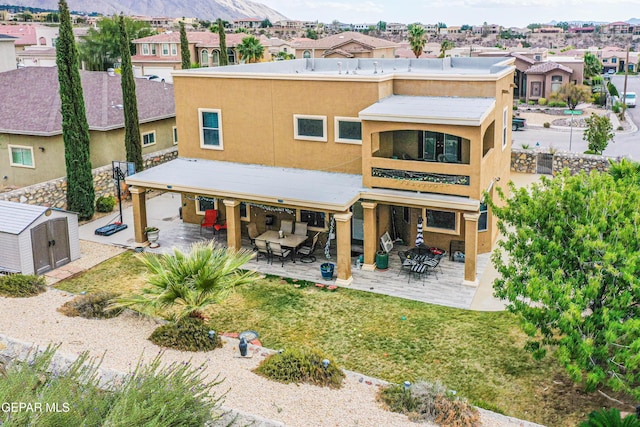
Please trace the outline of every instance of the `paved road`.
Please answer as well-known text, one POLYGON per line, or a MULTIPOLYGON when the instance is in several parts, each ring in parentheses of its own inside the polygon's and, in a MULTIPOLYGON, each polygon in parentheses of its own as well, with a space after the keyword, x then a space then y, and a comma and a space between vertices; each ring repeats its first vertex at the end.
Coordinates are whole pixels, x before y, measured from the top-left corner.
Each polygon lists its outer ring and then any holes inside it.
MULTIPOLYGON (((526 130, 513 132, 513 147, 520 148, 522 144, 529 144, 530 147, 535 147, 538 142, 540 147, 553 147, 559 150, 578 152, 584 152, 587 148, 587 143, 583 139, 583 131, 574 129, 572 132, 568 129, 564 130, 548 129, 534 127, 530 127, 526 130)), ((629 133, 619 133, 614 138, 614 142, 609 144, 603 154, 607 156, 617 157, 618 156, 627 156, 640 161, 640 131, 636 130, 635 132, 629 133)), ((640 95, 640 76, 629 76, 627 83, 627 91, 633 91, 640 95)), ((640 127, 640 107, 627 109, 633 122, 640 127)), ((624 81, 624 76, 614 76, 612 80, 621 93, 622 92, 624 81)))

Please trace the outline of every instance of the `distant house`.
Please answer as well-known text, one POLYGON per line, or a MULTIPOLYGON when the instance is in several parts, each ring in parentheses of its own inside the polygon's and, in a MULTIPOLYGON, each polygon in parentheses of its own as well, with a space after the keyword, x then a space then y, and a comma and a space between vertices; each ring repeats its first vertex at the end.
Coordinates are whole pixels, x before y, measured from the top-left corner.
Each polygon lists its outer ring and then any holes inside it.
POLYGON ((606 72, 610 70, 617 72, 624 72, 626 67, 631 72, 638 72, 639 56, 638 52, 629 52, 627 63, 627 51, 619 48, 612 49, 610 48, 605 48, 598 53, 597 57, 600 59, 603 66, 603 72, 606 72))
MULTIPOLYGON (((0 186, 22 187, 65 176, 66 172, 61 120, 58 76, 56 67, 26 67, 0 73, 0 172, 0 186)), ((117 74, 109 75, 104 72, 81 71, 81 76, 90 135, 91 164, 93 168, 111 164, 112 160, 125 160, 124 133, 124 119, 122 103, 121 77, 117 74)), ((143 154, 166 149, 177 143, 177 132, 175 126, 175 105, 172 85, 136 78, 136 88, 143 154)))
POLYGON ((15 49, 14 45, 15 37, 0 34, 0 73, 6 71, 12 70, 16 68, 15 49))
POLYGON ((369 36, 356 32, 350 31, 337 34, 317 40, 304 39, 293 44, 295 51, 296 59, 309 58, 395 58, 395 50, 399 44, 382 39, 369 36))
POLYGON ((630 34, 630 25, 629 23, 617 21, 617 22, 608 23, 608 24, 601 25, 601 33, 606 34, 630 34))
POLYGON ((233 25, 234 30, 237 29, 243 29, 252 30, 260 28, 261 24, 263 20, 255 18, 242 18, 244 19, 234 20, 233 25))

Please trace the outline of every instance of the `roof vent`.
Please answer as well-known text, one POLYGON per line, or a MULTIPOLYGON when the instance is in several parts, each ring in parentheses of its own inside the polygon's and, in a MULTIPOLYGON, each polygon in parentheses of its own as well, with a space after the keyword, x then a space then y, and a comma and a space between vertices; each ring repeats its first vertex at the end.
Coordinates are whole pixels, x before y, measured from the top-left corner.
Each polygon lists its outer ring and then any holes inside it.
POLYGON ((108 76, 115 76, 115 70, 112 68, 108 68, 107 71, 108 76))

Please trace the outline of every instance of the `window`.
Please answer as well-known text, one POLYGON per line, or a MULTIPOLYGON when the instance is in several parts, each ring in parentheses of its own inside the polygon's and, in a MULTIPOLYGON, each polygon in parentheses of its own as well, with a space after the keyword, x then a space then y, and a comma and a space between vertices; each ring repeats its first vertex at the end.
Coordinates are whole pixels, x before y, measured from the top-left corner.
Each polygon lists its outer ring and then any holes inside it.
POLYGON ((605 58, 603 59, 602 60, 603 63, 608 63, 608 59, 605 58))
POLYGON ((303 53, 303 58, 307 59, 310 58, 311 58, 311 52, 309 50, 305 50, 303 53))
POLYGON ((174 145, 178 144, 178 138, 177 127, 175 126, 172 127, 173 143, 174 145))
POLYGON ((200 67, 208 67, 208 62, 209 58, 208 51, 206 50, 202 50, 201 53, 200 67))
POLYGON ((215 51, 215 50, 211 52, 212 60, 212 65, 215 66, 219 66, 220 64, 220 55, 219 51, 215 51))
POLYGON ((235 52, 233 49, 229 48, 227 50, 228 60, 229 65, 237 63, 236 62, 235 52))
POLYGON ((223 150, 223 142, 221 126, 221 111, 218 109, 198 109, 199 113, 200 129, 200 146, 203 148, 223 150))
POLYGON ((616 62, 617 64, 617 58, 613 57, 615 58, 611 58, 611 63, 615 64, 616 62))
POLYGON ((326 123, 326 116, 316 116, 294 115, 294 139, 327 142, 326 131, 327 126, 326 123))
POLYGON ((173 56, 177 56, 177 44, 173 43, 169 46, 171 46, 171 55, 173 56))
POLYGON ((335 141, 343 143, 362 144, 362 127, 360 119, 344 117, 335 117, 334 121, 335 131, 335 141))
POLYGON ((433 229, 433 231, 444 232, 449 232, 449 234, 458 234, 458 228, 457 213, 452 211, 446 211, 426 209, 426 229, 433 229))
POLYGON ((563 82, 562 76, 557 76, 557 75, 551 77, 551 89, 552 93, 557 93, 562 85, 562 80, 563 82))
POLYGON ((299 210, 299 221, 302 222, 307 223, 310 230, 326 230, 327 227, 326 218, 327 217, 325 212, 320 212, 304 210, 299 210))
POLYGON ((148 44, 144 43, 146 44, 142 44, 142 55, 149 55, 149 44, 148 44))
POLYGON ((162 43, 162 48, 161 55, 164 56, 168 56, 169 54, 169 44, 167 43, 162 43))
POLYGON ((425 131, 423 134, 423 160, 435 162, 458 163, 462 163, 462 138, 452 135, 437 132, 425 131))
POLYGON ((8 147, 10 154, 10 165, 12 166, 34 168, 33 147, 23 146, 19 146, 9 145, 8 147))
POLYGON ((241 221, 250 221, 250 207, 247 203, 243 202, 241 202, 239 206, 240 212, 240 217, 241 221))
POLYGON ((196 196, 196 213, 200 215, 204 215, 206 210, 218 209, 218 199, 206 196, 196 196))
POLYGON ((506 106, 503 111, 503 119, 502 140, 502 147, 503 151, 506 148, 507 144, 507 128, 508 122, 507 124, 508 118, 508 111, 506 106))
POLYGON ((156 143, 155 136, 155 131, 151 131, 153 132, 143 133, 142 136, 142 146, 154 145, 156 143))
POLYGON ((156 55, 156 44, 152 44, 150 45, 151 51, 151 55, 156 55))
POLYGON ((487 231, 488 229, 488 207, 486 203, 482 202, 481 201, 480 208, 480 216, 478 222, 478 231, 487 231))

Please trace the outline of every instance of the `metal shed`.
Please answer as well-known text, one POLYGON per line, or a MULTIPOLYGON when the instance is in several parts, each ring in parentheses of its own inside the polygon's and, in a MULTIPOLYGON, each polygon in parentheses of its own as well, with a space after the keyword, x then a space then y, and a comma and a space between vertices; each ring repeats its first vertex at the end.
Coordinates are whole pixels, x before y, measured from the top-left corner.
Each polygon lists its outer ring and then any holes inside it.
POLYGON ((80 251, 77 214, 71 212, 40 206, 4 201, 0 201, 0 273, 42 274, 68 263, 80 257, 80 251))

